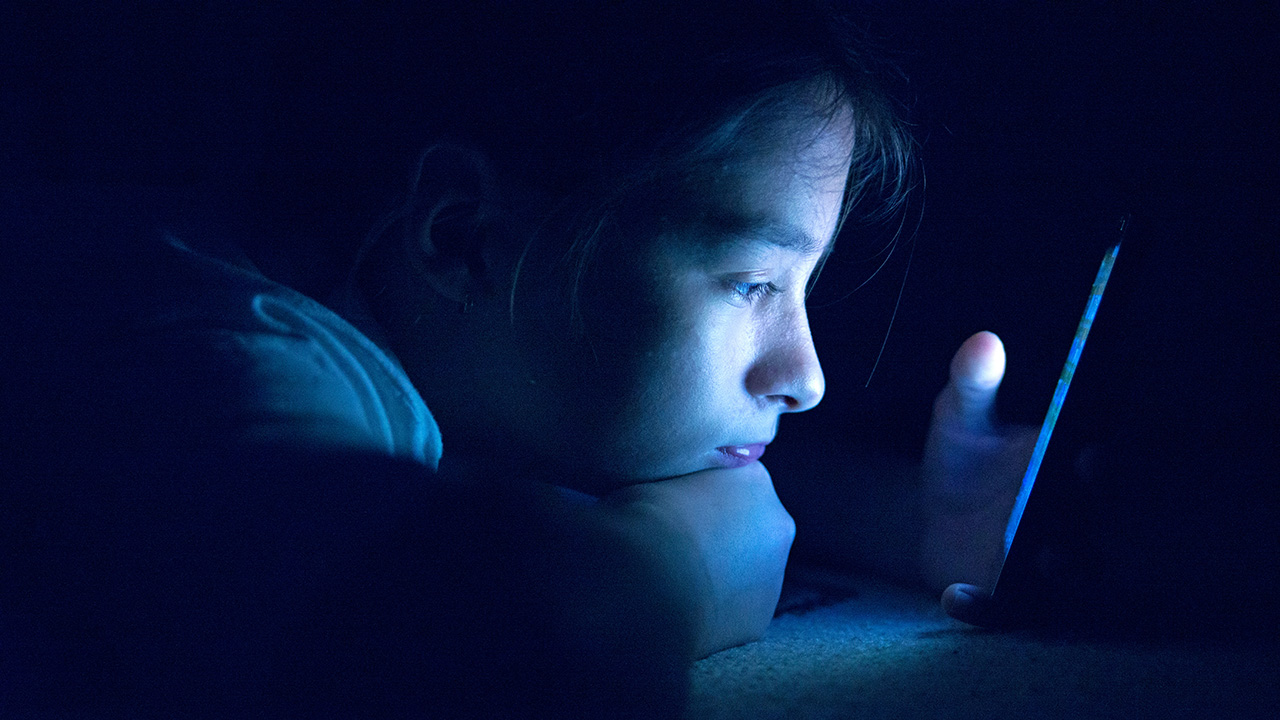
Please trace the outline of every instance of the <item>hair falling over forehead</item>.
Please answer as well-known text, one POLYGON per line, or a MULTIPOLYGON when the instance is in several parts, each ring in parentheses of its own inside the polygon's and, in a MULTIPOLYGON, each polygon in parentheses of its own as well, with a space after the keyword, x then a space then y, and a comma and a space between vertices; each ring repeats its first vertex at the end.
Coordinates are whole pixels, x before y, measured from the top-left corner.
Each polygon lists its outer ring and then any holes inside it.
MULTIPOLYGON (((759 119, 803 105, 821 123, 849 123, 855 140, 842 217, 857 223, 886 222, 901 214, 915 182, 912 140, 885 85, 898 79, 854 19, 819 1, 707 0, 694 3, 636 2, 580 3, 551 7, 541 2, 442 1, 417 7, 347 4, 314 20, 277 49, 287 77, 272 95, 274 116, 284 119, 267 153, 289 155, 274 167, 299 167, 313 158, 346 157, 359 167, 345 176, 367 197, 376 179, 406 178, 408 161, 427 147, 443 144, 479 150, 497 183, 499 205, 522 204, 533 229, 520 278, 545 267, 567 279, 573 296, 594 253, 613 225, 661 199, 663 184, 722 158, 764 124, 759 119), (378 39, 352 45, 351 37, 378 39)), ((332 167, 319 173, 334 190, 332 167)), ((386 196, 402 195, 401 189, 386 185, 386 196)), ((298 187, 274 177, 276 187, 298 187)), ((420 193, 425 175, 409 193, 420 193)))
MULTIPOLYGON (((854 62, 858 57, 850 51, 845 57, 849 64, 815 63, 778 84, 767 86, 751 94, 726 100, 719 114, 672 129, 659 145, 645 152, 632 147, 615 154, 602 172, 576 192, 566 192, 556 197, 539 223, 540 232, 528 239, 526 256, 534 245, 544 243, 559 254, 559 270, 567 273, 573 326, 581 331, 582 321, 579 299, 583 279, 592 265, 592 257, 613 227, 621 223, 634 224, 637 214, 657 215, 666 199, 681 186, 680 179, 696 173, 699 168, 718 166, 746 141, 766 141, 778 146, 810 142, 831 128, 854 135, 849 160, 849 170, 836 233, 849 221, 862 225, 896 227, 884 252, 896 245, 906 221, 906 207, 921 176, 915 161, 914 142, 888 96, 880 91, 872 70, 854 62), (794 128, 794 137, 759 137, 762 130, 777 133, 782 126, 794 128), (767 121, 781 115, 797 121, 789 124, 767 121)), ((514 320, 516 293, 514 283, 509 306, 514 320)))
MULTIPOLYGON (((698 169, 719 166, 746 141, 764 142, 779 148, 812 142, 830 130, 853 135, 850 156, 831 159, 834 164, 848 162, 849 169, 836 232, 837 236, 849 220, 865 225, 888 224, 897 226, 883 251, 887 256, 900 237, 906 220, 905 209, 920 174, 916 169, 912 140, 885 97, 877 93, 867 96, 863 87, 851 87, 838 76, 831 73, 807 77, 767 89, 747 99, 696 134, 692 132, 670 151, 650 154, 648 164, 635 166, 632 174, 595 186, 609 189, 608 194, 595 194, 593 203, 575 205, 564 199, 560 208, 574 208, 575 214, 557 223, 548 218, 542 228, 572 228, 560 262, 570 275, 570 303, 574 329, 582 331, 579 298, 582 282, 591 265, 591 259, 611 227, 621 219, 618 215, 639 209, 657 214, 664 199, 681 186, 681 179, 696 173, 698 169), (791 123, 767 122, 785 116, 791 123), (778 135, 785 128, 792 128, 790 137, 778 135), (762 132, 774 133, 769 137, 760 137, 762 132)), ((515 290, 513 285, 510 308, 514 320, 515 290)), ((529 247, 542 238, 530 237, 529 247)))

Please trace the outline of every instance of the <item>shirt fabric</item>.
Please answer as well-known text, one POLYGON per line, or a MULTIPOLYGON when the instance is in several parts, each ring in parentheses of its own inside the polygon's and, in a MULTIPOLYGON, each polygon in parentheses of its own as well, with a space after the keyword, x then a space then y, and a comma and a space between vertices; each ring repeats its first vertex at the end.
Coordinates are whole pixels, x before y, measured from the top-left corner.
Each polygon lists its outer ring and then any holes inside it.
POLYGON ((371 451, 417 460, 435 470, 442 452, 441 430, 397 360, 330 309, 292 289, 266 278, 244 259, 201 252, 170 238, 162 249, 150 309, 144 309, 138 330, 169 367, 166 387, 179 397, 157 404, 174 409, 174 421, 182 422, 182 415, 201 417, 200 435, 208 433, 216 442, 281 445, 371 451))

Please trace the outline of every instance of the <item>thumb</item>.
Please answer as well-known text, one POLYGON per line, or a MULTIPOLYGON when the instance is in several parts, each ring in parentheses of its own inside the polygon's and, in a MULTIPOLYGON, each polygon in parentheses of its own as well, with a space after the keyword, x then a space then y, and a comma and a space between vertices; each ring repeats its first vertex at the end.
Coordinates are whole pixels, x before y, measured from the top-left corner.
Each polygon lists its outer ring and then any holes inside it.
POLYGON ((935 410, 941 420, 955 424, 965 429, 982 432, 990 427, 994 400, 1005 370, 1006 354, 1000 338, 992 332, 983 331, 975 334, 966 340, 956 352, 950 365, 950 380, 939 397, 935 410))
POLYGON ((959 583, 955 583, 946 588, 941 599, 943 609, 947 615, 972 625, 987 627, 995 625, 995 604, 988 592, 975 586, 959 583))

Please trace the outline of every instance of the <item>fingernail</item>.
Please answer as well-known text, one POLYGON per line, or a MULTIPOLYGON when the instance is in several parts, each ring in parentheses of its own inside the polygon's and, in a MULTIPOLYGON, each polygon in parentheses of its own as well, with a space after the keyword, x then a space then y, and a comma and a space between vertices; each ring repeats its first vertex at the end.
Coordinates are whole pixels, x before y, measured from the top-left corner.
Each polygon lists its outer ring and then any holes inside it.
POLYGON ((979 604, 982 598, 970 590, 962 587, 955 587, 943 598, 946 600, 944 609, 948 614, 965 620, 979 604))
POLYGON ((979 599, 975 594, 965 589, 960 588, 956 588, 952 597, 952 609, 965 609, 974 605, 979 599))

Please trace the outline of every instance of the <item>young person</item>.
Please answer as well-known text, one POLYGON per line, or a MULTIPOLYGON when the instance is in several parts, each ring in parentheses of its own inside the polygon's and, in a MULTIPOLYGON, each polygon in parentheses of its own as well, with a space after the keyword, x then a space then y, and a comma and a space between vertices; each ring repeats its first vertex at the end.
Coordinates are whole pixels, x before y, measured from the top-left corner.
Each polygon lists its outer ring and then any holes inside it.
MULTIPOLYGON (((273 18, 280 41, 265 54, 273 70, 264 155, 255 166, 257 234, 238 243, 268 267, 290 253, 303 269, 287 287, 187 231, 62 279, 80 294, 59 311, 76 325, 78 363, 60 363, 87 400, 65 404, 53 426, 78 429, 76 449, 23 471, 57 481, 16 485, 6 499, 15 582, 2 600, 17 645, 37 649, 18 675, 29 694, 71 684, 88 699, 129 709, 287 707, 368 712, 678 712, 688 661, 759 637, 773 616, 795 527, 760 460, 783 416, 818 404, 825 384, 808 325, 804 300, 847 217, 871 223, 896 212, 911 188, 910 140, 844 25, 817 9, 749 3, 728 8, 630 8, 418 10, 341 7, 326 19, 273 18)), ((895 572, 933 585, 988 581, 1015 481, 998 463, 1019 450, 993 438, 987 415, 1005 362, 997 338, 981 333, 962 346, 937 407, 917 522, 883 545, 913 558, 895 572)), ((981 603, 980 591, 950 588, 946 603, 959 616, 981 603)))

